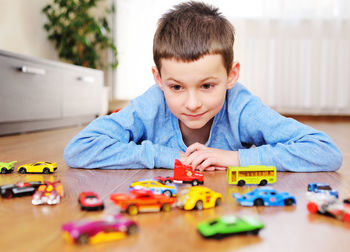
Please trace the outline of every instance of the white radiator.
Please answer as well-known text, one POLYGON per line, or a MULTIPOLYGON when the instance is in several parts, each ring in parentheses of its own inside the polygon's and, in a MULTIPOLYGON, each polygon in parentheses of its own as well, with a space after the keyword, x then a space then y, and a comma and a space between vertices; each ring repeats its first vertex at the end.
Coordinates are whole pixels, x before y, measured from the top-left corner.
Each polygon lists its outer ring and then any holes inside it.
POLYGON ((241 70, 240 81, 254 93, 261 98, 263 102, 281 113, 297 114, 340 115, 350 115, 350 21, 343 21, 321 20, 316 21, 306 20, 295 22, 287 21, 233 20, 236 30, 235 59, 241 63, 241 70))

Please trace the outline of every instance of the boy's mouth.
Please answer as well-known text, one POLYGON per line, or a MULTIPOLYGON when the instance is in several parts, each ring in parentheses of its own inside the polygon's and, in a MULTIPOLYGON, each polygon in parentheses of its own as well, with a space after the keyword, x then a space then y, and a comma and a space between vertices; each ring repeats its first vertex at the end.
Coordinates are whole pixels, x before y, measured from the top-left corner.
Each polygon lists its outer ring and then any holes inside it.
POLYGON ((189 119, 197 119, 201 117, 206 113, 204 112, 205 113, 195 114, 185 114, 183 115, 189 119))

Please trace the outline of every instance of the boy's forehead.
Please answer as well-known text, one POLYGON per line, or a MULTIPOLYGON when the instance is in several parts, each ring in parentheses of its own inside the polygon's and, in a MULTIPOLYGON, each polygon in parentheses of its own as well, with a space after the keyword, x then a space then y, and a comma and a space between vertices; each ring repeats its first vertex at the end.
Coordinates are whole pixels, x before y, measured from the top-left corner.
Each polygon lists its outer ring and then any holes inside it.
POLYGON ((162 76, 164 75, 168 76, 169 75, 177 75, 185 73, 202 73, 215 74, 223 72, 227 73, 224 64, 223 57, 219 54, 212 54, 210 55, 206 55, 202 57, 197 60, 191 61, 180 60, 175 58, 165 59, 166 58, 161 59, 161 67, 160 71, 162 76))

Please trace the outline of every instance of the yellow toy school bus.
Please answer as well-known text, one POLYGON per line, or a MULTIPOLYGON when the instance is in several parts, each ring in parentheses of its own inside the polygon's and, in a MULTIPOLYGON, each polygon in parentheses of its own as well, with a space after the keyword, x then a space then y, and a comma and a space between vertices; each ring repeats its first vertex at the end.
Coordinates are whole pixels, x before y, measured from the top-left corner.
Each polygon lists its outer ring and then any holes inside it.
POLYGON ((227 172, 227 179, 229 184, 236 184, 240 186, 244 186, 246 184, 258 184, 262 186, 266 185, 268 183, 272 183, 276 182, 276 167, 272 166, 256 165, 250 165, 252 166, 244 167, 228 167, 227 172))

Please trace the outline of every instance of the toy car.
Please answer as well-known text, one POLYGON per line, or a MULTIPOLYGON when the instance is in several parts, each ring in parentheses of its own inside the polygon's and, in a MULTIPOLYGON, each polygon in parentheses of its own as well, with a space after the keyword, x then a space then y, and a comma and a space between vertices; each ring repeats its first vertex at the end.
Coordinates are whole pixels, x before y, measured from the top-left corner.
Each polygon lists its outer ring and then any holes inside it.
POLYGON ((256 184, 261 186, 265 186, 267 184, 275 183, 277 179, 276 167, 272 166, 256 165, 252 165, 245 167, 227 167, 227 180, 229 184, 236 184, 239 186, 243 186, 246 184, 256 184))
POLYGON ((79 194, 79 198, 78 200, 82 210, 92 211, 97 210, 103 210, 104 208, 104 204, 103 202, 98 195, 94 192, 82 192, 79 194))
POLYGON ((333 196, 332 196, 326 194, 322 195, 315 195, 311 200, 311 197, 309 201, 307 204, 307 208, 310 213, 317 213, 323 215, 329 216, 340 220, 344 222, 349 222, 350 224, 350 205, 343 202, 341 202, 333 196))
POLYGON ((175 198, 170 198, 162 194, 158 195, 154 194, 152 191, 148 190, 140 189, 142 190, 135 190, 131 191, 132 195, 122 194, 124 193, 116 194, 110 194, 110 200, 116 204, 120 206, 121 210, 126 212, 131 215, 136 215, 140 212, 156 212, 161 210, 166 212, 170 211, 171 205, 175 203, 175 198))
POLYGON ((150 190, 155 194, 163 194, 168 197, 171 197, 176 196, 177 192, 177 187, 173 185, 166 185, 154 180, 144 180, 142 181, 138 181, 134 182, 129 186, 129 190, 131 191, 137 189, 135 190, 142 189, 146 189, 150 190))
POLYGON ((32 204, 35 205, 46 204, 44 203, 51 205, 57 204, 60 202, 60 198, 63 197, 64 192, 63 187, 60 181, 52 182, 48 182, 46 180, 42 186, 41 184, 33 195, 32 200, 32 204))
POLYGON ((119 214, 114 216, 112 215, 105 216, 103 219, 95 220, 90 220, 88 219, 75 222, 70 222, 62 225, 62 234, 66 241, 71 243, 84 244, 94 244, 106 241, 109 241, 121 239, 129 235, 136 234, 138 227, 135 221, 126 218, 119 214))
POLYGON ((4 198, 10 198, 14 197, 25 196, 34 194, 35 190, 41 185, 42 185, 42 182, 38 181, 34 182, 19 182, 15 184, 4 185, 0 187, 1 195, 4 198))
POLYGON ((307 188, 309 192, 320 193, 324 193, 328 194, 337 198, 339 197, 338 192, 337 190, 333 190, 330 186, 329 184, 323 183, 309 183, 307 188))
POLYGON ((197 229, 202 236, 206 238, 214 238, 218 239, 229 236, 233 235, 242 234, 250 234, 257 235, 264 226, 262 222, 255 218, 246 216, 240 218, 233 216, 223 216, 210 221, 201 222, 197 227, 197 229))
POLYGON ((194 170, 193 167, 187 165, 183 165, 180 161, 176 159, 174 165, 174 176, 170 177, 155 177, 154 179, 164 184, 168 184, 172 182, 175 183, 188 183, 193 185, 194 186, 205 183, 204 182, 204 174, 203 172, 199 172, 194 170))
POLYGON ((3 174, 7 173, 11 173, 14 169, 14 164, 18 161, 13 161, 8 163, 0 162, 0 172, 3 174))
POLYGON ((40 162, 29 164, 25 164, 18 167, 17 170, 18 172, 23 174, 26 173, 42 173, 47 174, 52 173, 57 170, 57 166, 56 163, 46 162, 40 161, 40 162))
POLYGON ((286 205, 287 206, 291 205, 296 204, 296 200, 295 197, 290 195, 286 192, 278 192, 274 189, 270 187, 265 187, 263 188, 261 187, 256 189, 245 194, 241 195, 237 193, 234 193, 233 196, 242 206, 282 206, 286 205))
POLYGON ((192 187, 186 188, 180 191, 176 205, 177 206, 184 209, 185 210, 191 210, 195 209, 200 210, 214 207, 220 205, 223 199, 222 194, 216 192, 210 189, 203 186, 194 186, 192 187))

